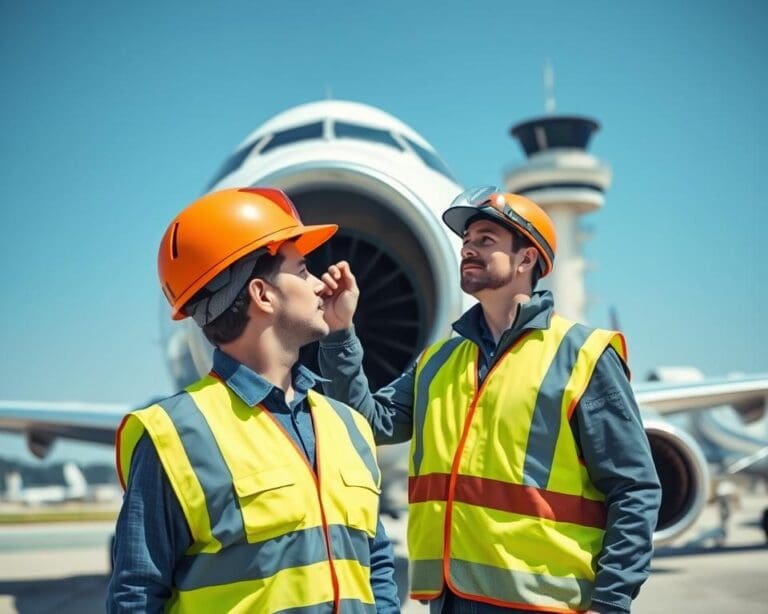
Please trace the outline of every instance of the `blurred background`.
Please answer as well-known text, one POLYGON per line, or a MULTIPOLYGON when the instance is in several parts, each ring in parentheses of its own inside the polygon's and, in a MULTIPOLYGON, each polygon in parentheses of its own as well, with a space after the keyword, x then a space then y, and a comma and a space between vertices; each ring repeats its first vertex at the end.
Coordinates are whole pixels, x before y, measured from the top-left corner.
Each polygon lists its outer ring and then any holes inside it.
MULTIPOLYGON (((429 1, 376 3, 314 2, 70 2, 0 0, 0 289, 0 399, 105 402, 138 406, 173 391, 162 344, 168 309, 157 284, 156 255, 160 237, 174 214, 204 191, 224 161, 255 128, 274 115, 302 103, 330 99, 358 101, 387 111, 427 138, 461 185, 502 183, 505 170, 525 163, 525 154, 509 133, 511 125, 545 114, 547 97, 556 101, 556 113, 586 115, 601 123, 589 150, 613 171, 603 209, 584 217, 588 322, 605 327, 619 323, 628 338, 631 368, 640 379, 660 365, 687 365, 713 376, 768 371, 768 261, 762 250, 768 218, 764 187, 768 156, 768 36, 768 4, 758 1, 533 3, 490 1, 476 4, 429 1)), ((44 463, 31 458, 20 436, 0 434, 0 462, 40 484, 64 483, 74 461, 88 483, 115 484, 107 469, 114 453, 107 447, 58 442, 44 463)), ((7 542, 6 552, 20 552, 20 542, 7 542)), ((12 565, 0 557, 0 577, 12 565)))

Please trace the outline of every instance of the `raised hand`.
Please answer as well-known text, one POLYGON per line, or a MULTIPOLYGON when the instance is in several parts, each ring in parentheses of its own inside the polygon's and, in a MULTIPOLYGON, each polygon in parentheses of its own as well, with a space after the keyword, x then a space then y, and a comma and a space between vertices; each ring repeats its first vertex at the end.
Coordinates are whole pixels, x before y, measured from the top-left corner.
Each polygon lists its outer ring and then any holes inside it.
POLYGON ((349 265, 345 260, 331 265, 325 273, 320 277, 325 286, 322 295, 325 301, 324 308, 324 318, 333 332, 351 327, 353 322, 353 317, 357 307, 360 292, 349 265))

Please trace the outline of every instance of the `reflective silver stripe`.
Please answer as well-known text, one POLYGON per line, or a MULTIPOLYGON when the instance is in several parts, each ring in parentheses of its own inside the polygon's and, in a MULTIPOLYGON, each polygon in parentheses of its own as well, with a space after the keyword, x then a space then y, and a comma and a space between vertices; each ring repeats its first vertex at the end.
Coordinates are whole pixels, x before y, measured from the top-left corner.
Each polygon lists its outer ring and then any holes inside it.
POLYGON ((523 484, 540 488, 546 488, 550 477, 556 444, 561 426, 562 413, 561 409, 564 390, 575 365, 579 350, 593 330, 580 324, 574 324, 563 337, 538 391, 527 444, 523 473, 523 484))
POLYGON ((429 396, 429 387, 436 374, 445 363, 456 347, 465 340, 461 337, 453 337, 445 342, 427 361, 424 366, 417 374, 417 379, 415 384, 416 392, 413 420, 414 424, 413 437, 413 453, 414 475, 419 474, 424 451, 423 434, 429 396))
POLYGON ((589 580, 529 573, 502 569, 495 567, 461 560, 451 559, 450 564, 451 582, 460 592, 472 595, 483 596, 510 604, 516 604, 523 608, 530 606, 565 608, 576 610, 587 610, 591 602, 593 585, 589 580))
POLYGON ((365 567, 370 567, 370 556, 369 535, 364 531, 341 525, 330 525, 329 529, 331 544, 332 555, 335 560, 355 560, 365 567))
POLYGON ((431 592, 439 592, 443 585, 443 559, 426 559, 424 560, 409 560, 410 584, 410 593, 431 592))
POLYGON ((179 435, 185 451, 205 494, 207 508, 213 536, 221 543, 222 547, 244 540, 244 530, 242 517, 232 484, 232 477, 228 467, 219 449, 214 436, 205 418, 189 393, 183 392, 158 403, 171 419, 179 435))
POLYGON ((355 449, 369 470, 375 484, 379 485, 380 472, 374 454, 367 442, 359 430, 351 413, 353 410, 344 404, 334 399, 327 397, 322 397, 330 404, 345 425, 349 436, 355 449))
MULTIPOLYGON (((292 532, 263 542, 235 544, 216 553, 204 553, 184 556, 177 566, 173 583, 181 590, 187 591, 210 586, 229 584, 241 581, 268 578, 283 569, 308 565, 328 560, 322 526, 292 532)), ((370 553, 367 532, 339 525, 329 526, 333 558, 340 560, 355 560, 365 567, 370 567, 370 553)))

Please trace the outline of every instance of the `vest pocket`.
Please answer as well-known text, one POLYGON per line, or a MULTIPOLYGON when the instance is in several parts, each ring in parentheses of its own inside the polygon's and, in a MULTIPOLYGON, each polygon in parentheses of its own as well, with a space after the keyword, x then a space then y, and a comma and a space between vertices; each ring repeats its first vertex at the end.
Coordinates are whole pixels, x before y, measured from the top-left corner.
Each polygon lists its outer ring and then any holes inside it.
POLYGON ((346 519, 348 526, 366 531, 372 537, 376 534, 380 490, 374 482, 369 471, 345 467, 340 470, 342 481, 345 486, 346 495, 345 499, 346 519))
POLYGON ((302 505, 303 499, 290 466, 274 468, 243 476, 233 478, 233 485, 239 501, 247 539, 251 543, 267 540, 289 532, 297 527, 306 518, 306 511, 302 505))

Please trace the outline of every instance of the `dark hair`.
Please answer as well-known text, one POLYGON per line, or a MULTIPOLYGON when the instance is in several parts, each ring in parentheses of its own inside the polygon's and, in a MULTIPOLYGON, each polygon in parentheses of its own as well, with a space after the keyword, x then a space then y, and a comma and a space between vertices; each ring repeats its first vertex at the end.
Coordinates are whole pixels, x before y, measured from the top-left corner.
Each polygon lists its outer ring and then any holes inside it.
POLYGON ((250 301, 248 288, 251 280, 258 278, 269 282, 273 281, 285 257, 279 253, 274 256, 266 254, 258 258, 251 274, 233 302, 223 313, 202 328, 203 333, 210 343, 216 346, 233 341, 241 336, 249 319, 247 312, 250 301))

